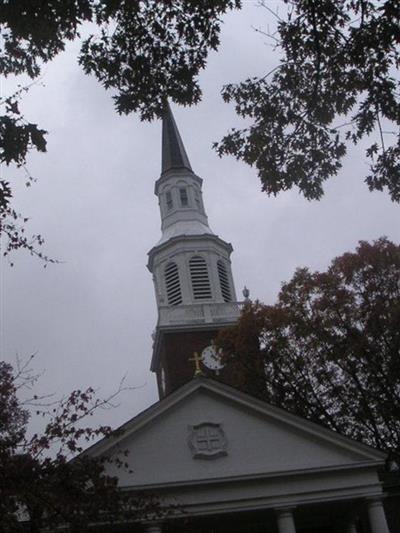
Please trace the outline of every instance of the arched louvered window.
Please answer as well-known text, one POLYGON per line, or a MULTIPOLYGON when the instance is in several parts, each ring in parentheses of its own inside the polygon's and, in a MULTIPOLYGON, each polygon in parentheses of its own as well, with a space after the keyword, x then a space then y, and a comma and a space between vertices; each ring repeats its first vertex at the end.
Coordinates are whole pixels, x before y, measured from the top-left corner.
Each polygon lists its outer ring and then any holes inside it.
POLYGON ((167 264, 165 268, 165 279, 167 298, 168 304, 174 306, 178 305, 182 303, 182 296, 180 282, 178 267, 176 263, 172 262, 167 264))
POLYGON ((199 191, 195 189, 194 191, 194 195, 197 209, 200 211, 202 211, 202 207, 201 202, 200 195, 199 191))
POLYGON ((171 191, 168 190, 166 193, 166 201, 167 209, 168 211, 172 210, 173 206, 173 202, 172 195, 171 191))
POLYGON ((181 206, 184 207, 188 207, 189 204, 187 190, 185 187, 181 187, 180 186, 179 191, 181 206))
POLYGON ((189 264, 192 287, 193 291, 193 295, 195 300, 210 299, 212 296, 207 264, 204 258, 200 256, 195 256, 190 259, 189 264))
POLYGON ((222 296, 225 302, 230 302, 232 299, 230 286, 228 273, 225 265, 223 261, 218 260, 217 265, 218 274, 222 296))

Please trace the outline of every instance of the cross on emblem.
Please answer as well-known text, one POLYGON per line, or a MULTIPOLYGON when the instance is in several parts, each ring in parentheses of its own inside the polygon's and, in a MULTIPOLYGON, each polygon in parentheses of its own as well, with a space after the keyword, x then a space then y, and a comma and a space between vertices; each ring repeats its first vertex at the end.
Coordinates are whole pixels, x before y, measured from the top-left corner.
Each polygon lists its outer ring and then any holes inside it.
POLYGON ((189 433, 188 443, 194 459, 213 459, 227 455, 227 448, 228 442, 224 431, 221 424, 210 422, 205 422, 200 424, 188 427, 189 433))
POLYGON ((206 426, 198 431, 197 440, 197 444, 200 450, 206 450, 210 452, 214 450, 219 448, 221 443, 221 437, 218 432, 217 428, 206 426))

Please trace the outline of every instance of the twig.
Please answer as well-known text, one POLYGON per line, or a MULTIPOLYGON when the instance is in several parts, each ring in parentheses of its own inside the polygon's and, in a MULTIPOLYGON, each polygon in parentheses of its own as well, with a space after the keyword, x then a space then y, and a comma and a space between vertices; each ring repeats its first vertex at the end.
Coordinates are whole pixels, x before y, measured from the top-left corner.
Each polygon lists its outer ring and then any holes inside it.
POLYGON ((264 0, 260 0, 259 2, 259 6, 264 8, 265 9, 278 19, 281 22, 283 22, 283 20, 278 14, 275 10, 274 12, 269 6, 268 7, 264 0))

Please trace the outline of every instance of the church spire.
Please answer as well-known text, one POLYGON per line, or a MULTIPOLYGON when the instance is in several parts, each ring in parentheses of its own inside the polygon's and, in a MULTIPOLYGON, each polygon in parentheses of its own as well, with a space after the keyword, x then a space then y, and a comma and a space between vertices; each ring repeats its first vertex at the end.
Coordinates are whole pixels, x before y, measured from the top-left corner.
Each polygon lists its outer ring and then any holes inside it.
MULTIPOLYGON (((212 232, 209 226, 202 198, 202 179, 193 172, 171 110, 167 104, 162 126, 162 174, 155 184, 155 193, 158 199, 161 217, 161 238, 149 253, 148 267, 153 276, 158 312, 158 320, 155 332, 151 368, 157 375, 160 397, 164 396, 193 377, 193 369, 187 357, 197 351, 199 359, 208 345, 208 353, 214 353, 210 344, 222 327, 234 324, 239 314, 231 268, 230 255, 233 247, 212 232)), ((209 363, 215 371, 220 368, 212 357, 209 363)))
POLYGON ((185 169, 192 171, 191 166, 180 135, 170 107, 167 101, 165 113, 163 117, 162 130, 162 174, 163 174, 172 169, 185 169))

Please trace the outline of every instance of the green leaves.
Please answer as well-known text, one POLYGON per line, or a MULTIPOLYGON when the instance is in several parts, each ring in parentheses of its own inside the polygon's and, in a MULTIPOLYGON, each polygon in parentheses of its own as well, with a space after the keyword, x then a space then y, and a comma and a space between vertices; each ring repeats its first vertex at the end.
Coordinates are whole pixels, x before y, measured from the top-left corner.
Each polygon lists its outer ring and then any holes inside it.
POLYGON ((319 199, 323 194, 325 181, 338 173, 349 141, 356 143, 373 132, 379 136, 379 143, 366 150, 366 157, 371 159, 371 174, 365 179, 370 190, 387 190, 393 201, 399 201, 400 175, 396 162, 399 146, 392 136, 386 134, 381 125, 384 120, 392 122, 397 132, 400 126, 399 82, 395 75, 400 63, 399 31, 400 21, 400 3, 392 0, 386 0, 383 5, 365 0, 325 0, 317 2, 309 0, 291 1, 287 20, 279 21, 280 48, 283 54, 278 67, 267 76, 224 87, 222 95, 226 102, 234 101, 238 115, 252 118, 251 126, 241 132, 231 131, 215 146, 219 155, 232 155, 256 167, 265 192, 270 195, 296 187, 308 200, 319 199), (378 153, 378 162, 373 158, 378 153))
POLYGON ((219 43, 220 22, 219 17, 229 9, 239 7, 240 2, 232 0, 225 0, 197 2, 178 0, 174 2, 162 2, 154 0, 148 0, 144 2, 137 2, 134 10, 130 2, 116 2, 107 10, 107 19, 102 20, 102 30, 99 34, 90 36, 83 44, 79 60, 86 73, 95 75, 106 89, 113 89, 116 108, 119 113, 139 112, 141 120, 151 120, 162 115, 167 98, 184 105, 193 105, 201 99, 201 90, 197 79, 199 73, 205 66, 209 49, 216 49, 219 43))
MULTIPOLYGON (((391 146, 379 154, 376 159, 373 158, 374 162, 371 166, 371 173, 366 178, 366 182, 370 190, 378 190, 382 191, 386 187, 394 201, 400 202, 400 134, 398 137, 397 144, 391 146)), ((376 147, 370 147, 374 149, 376 147)))
POLYGON ((4 162, 8 165, 11 163, 15 163, 19 166, 23 165, 26 161, 26 157, 29 150, 33 147, 42 152, 46 152, 46 142, 45 137, 46 131, 38 128, 36 124, 26 123, 28 124, 21 123, 21 119, 8 116, 0 116, 0 162, 4 162))
POLYGON ((0 11, 0 36, 4 47, 0 55, 0 74, 4 76, 26 74, 33 79, 39 76, 42 64, 51 60, 60 52, 64 50, 66 41, 75 39, 78 35, 78 27, 84 21, 92 20, 94 3, 89 0, 51 0, 44 2, 32 2, 28 0, 22 0, 17 2, 3 2, 0 11))
POLYGON ((3 209, 7 207, 12 196, 11 189, 9 183, 1 179, 0 184, 0 205, 3 209))

